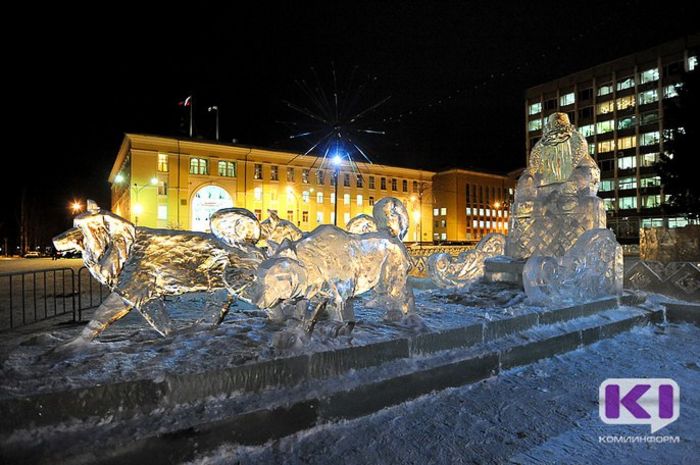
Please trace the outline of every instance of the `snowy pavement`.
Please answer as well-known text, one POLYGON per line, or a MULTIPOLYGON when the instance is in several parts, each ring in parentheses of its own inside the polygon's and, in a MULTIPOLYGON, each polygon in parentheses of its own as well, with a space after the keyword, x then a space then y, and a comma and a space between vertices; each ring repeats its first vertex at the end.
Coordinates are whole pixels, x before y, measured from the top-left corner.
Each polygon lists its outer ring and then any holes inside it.
POLYGON ((269 463, 300 464, 345 464, 394 463, 417 464, 443 463, 470 464, 695 464, 700 454, 700 351, 700 328, 686 324, 670 324, 665 327, 642 327, 584 348, 527 366, 504 372, 499 376, 471 385, 430 394, 359 419, 324 425, 258 447, 224 446, 195 460, 196 465, 269 463), (612 444, 599 441, 602 436, 649 436, 649 426, 606 425, 598 417, 598 387, 604 379, 622 377, 673 378, 681 388, 680 418, 654 434, 679 438, 678 443, 648 443, 612 444))

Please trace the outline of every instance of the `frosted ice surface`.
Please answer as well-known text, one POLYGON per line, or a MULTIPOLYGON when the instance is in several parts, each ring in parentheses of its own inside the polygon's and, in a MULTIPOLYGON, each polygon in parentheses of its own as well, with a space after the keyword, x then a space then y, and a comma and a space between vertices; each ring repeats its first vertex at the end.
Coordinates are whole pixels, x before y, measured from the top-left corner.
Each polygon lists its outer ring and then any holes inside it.
POLYGON ((506 237, 498 233, 491 233, 484 237, 477 245, 474 250, 465 251, 455 257, 445 253, 432 254, 427 261, 428 274, 436 286, 444 288, 467 285, 482 277, 484 273, 484 260, 488 258, 503 255, 506 237))
POLYGON ((346 226, 346 230, 350 233, 357 234, 362 234, 370 232, 376 232, 378 229, 376 220, 372 216, 365 214, 361 214, 356 216, 349 221, 346 226))
POLYGON ((622 248, 611 231, 606 229, 593 229, 582 234, 571 249, 563 257, 535 256, 527 260, 523 272, 523 284, 527 295, 532 303, 547 305, 563 302, 584 302, 611 295, 621 295, 623 282, 623 257, 622 248))
POLYGON ((401 201, 393 197, 385 197, 376 202, 373 208, 373 216, 379 230, 388 230, 390 234, 403 240, 408 231, 409 225, 409 216, 407 210, 401 201))
POLYGON ((256 216, 248 210, 243 208, 228 208, 221 209, 213 213, 210 218, 210 228, 213 234, 229 246, 233 246, 243 243, 256 244, 259 240, 261 236, 261 226, 256 216))
POLYGON ((293 241, 300 239, 303 235, 302 231, 290 221, 282 219, 273 211, 269 210, 269 217, 260 224, 262 239, 279 244, 286 239, 293 241))

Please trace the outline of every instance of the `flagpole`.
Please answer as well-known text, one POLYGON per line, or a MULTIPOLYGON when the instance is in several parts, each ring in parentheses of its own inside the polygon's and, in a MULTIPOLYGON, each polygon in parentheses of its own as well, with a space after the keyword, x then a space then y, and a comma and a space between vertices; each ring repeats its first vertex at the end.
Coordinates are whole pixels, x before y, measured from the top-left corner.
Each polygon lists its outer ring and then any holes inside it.
POLYGON ((189 123, 189 137, 192 138, 193 136, 193 99, 194 98, 190 97, 190 101, 189 110, 190 108, 189 115, 190 119, 189 123))
POLYGON ((219 109, 217 105, 216 110, 216 140, 219 141, 219 109))

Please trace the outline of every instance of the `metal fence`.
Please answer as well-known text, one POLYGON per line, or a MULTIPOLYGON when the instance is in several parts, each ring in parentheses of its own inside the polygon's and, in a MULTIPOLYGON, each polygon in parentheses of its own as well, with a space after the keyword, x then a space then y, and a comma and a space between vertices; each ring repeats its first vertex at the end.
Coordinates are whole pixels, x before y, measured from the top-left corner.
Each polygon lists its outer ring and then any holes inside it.
POLYGON ((63 268, 0 274, 0 331, 24 326, 58 316, 72 314, 73 321, 82 321, 82 311, 99 306, 109 292, 106 287, 96 281, 84 266, 77 270, 70 268, 63 268))

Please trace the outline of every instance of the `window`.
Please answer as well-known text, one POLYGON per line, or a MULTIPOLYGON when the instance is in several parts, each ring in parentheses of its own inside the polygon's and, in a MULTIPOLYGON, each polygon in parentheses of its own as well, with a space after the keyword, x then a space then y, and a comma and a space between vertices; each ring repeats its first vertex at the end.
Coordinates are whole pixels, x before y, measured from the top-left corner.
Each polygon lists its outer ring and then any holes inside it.
POLYGON ((257 201, 261 201, 262 199, 262 187, 255 187, 254 190, 254 199, 257 201))
POLYGON ((343 199, 344 201, 344 205, 349 205, 350 203, 350 194, 344 194, 343 199))
POLYGON ((633 88, 635 84, 634 78, 632 77, 628 77, 617 82, 617 91, 621 91, 626 89, 633 88))
POLYGON ((363 207, 363 196, 360 194, 359 193, 356 197, 356 202, 357 206, 363 207))
POLYGON ((600 153, 610 152, 615 150, 615 144, 614 140, 609 140, 607 141, 598 142, 597 145, 597 152, 600 153))
POLYGON ((375 202, 375 200, 373 196, 371 196, 368 198, 368 202, 369 206, 374 206, 375 202))
POLYGON ((386 178, 382 177, 381 179, 380 177, 380 189, 382 190, 386 190, 386 178))
POLYGON ((406 180, 402 180, 402 192, 406 193, 407 191, 408 193, 408 181, 406 180))
POLYGON ((578 114, 580 119, 589 119, 593 117, 593 108, 592 106, 588 106, 579 110, 578 114))
POLYGON ((614 120, 609 120, 605 121, 599 122, 596 125, 596 133, 599 134, 603 134, 614 131, 614 120))
POLYGON ((309 221, 309 212, 307 211, 302 211, 302 222, 304 223, 308 223, 309 221))
POLYGON ((678 96, 678 89, 683 85, 679 84, 674 84, 676 85, 669 85, 664 87, 663 90, 663 97, 666 98, 673 98, 678 96))
POLYGON ((287 220, 291 222, 294 222, 294 214, 293 210, 288 210, 287 213, 287 220))
POLYGON ((433 210, 433 214, 434 216, 438 216, 439 214, 439 210, 438 208, 434 208, 433 210))
POLYGON ((295 168, 291 167, 288 167, 287 170, 286 178, 288 182, 294 182, 295 178, 295 168))
POLYGON ((627 137, 623 137, 618 139, 616 147, 619 150, 624 150, 636 147, 636 137, 634 136, 629 136, 627 137))
POLYGON ((589 137, 594 135, 595 134, 594 125, 592 124, 588 124, 590 125, 586 125, 579 127, 579 132, 585 137, 589 137))
POLYGON ((417 181, 413 181, 412 184, 412 190, 414 193, 419 192, 418 183, 417 181))
POLYGON ((323 216, 324 216, 322 211, 317 211, 316 220, 317 223, 323 223, 323 216))
POLYGON ((574 92, 571 92, 560 96, 560 106, 567 106, 573 104, 575 101, 575 96, 574 92))
POLYGON ((644 188, 649 187, 657 187, 661 185, 661 180, 660 176, 651 176, 647 177, 644 177, 640 179, 640 187, 644 188))
POLYGON ((331 192, 330 197, 331 204, 335 204, 335 193, 332 193, 331 192))
POLYGON ((335 224, 335 214, 336 213, 332 212, 330 214, 330 222, 331 224, 335 224))
POLYGON ((358 188, 362 188, 363 186, 363 179, 362 175, 358 174, 356 177, 356 187, 358 188))
POLYGON ((606 211, 612 211, 614 210, 615 200, 614 198, 606 198, 602 200, 604 201, 604 207, 606 211))
POLYGON ((447 220, 443 219, 441 220, 440 221, 440 227, 442 228, 446 228, 446 221, 447 220))
POLYGON ((167 205, 158 205, 157 210, 157 219, 160 220, 167 220, 167 209, 168 211, 167 205))
POLYGON ((636 209, 637 205, 637 200, 636 196, 632 196, 634 197, 621 197, 619 200, 618 204, 620 209, 636 209))
POLYGON ((447 240, 447 234, 445 233, 441 233, 440 235, 440 239, 444 241, 447 240))
POLYGON ((320 170, 317 170, 316 172, 317 184, 320 185, 324 185, 324 171, 320 170))
POLYGON ((392 191, 396 191, 398 190, 397 183, 397 179, 393 178, 392 177, 391 183, 392 187, 392 191))
POLYGON ((557 108, 557 103, 556 99, 550 99, 545 101, 544 106, 545 110, 552 110, 557 108))
POLYGON ((613 171, 614 167, 614 161, 613 159, 609 159, 607 160, 600 160, 598 163, 602 172, 606 172, 613 171))
POLYGON ((440 209, 440 214, 443 216, 447 215, 447 211, 444 207, 440 209))
POLYGON ((530 120, 528 123, 528 130, 531 131, 536 131, 541 129, 542 127, 542 120, 540 119, 536 119, 534 120, 530 120))
POLYGON ((639 146, 658 144, 660 140, 660 134, 658 131, 648 132, 649 133, 640 134, 639 139, 640 139, 639 146))
POLYGON ((648 82, 657 81, 659 78, 659 72, 658 68, 653 68, 641 72, 640 75, 640 83, 643 84, 648 82))
POLYGON ((167 195, 168 184, 165 182, 162 181, 158 183, 158 195, 167 195))
POLYGON ((208 175, 208 160, 200 158, 192 158, 190 161, 190 174, 199 175, 208 175))
POLYGON ((309 203, 310 198, 310 194, 309 191, 303 191, 302 194, 302 201, 305 203, 309 203))
POLYGON ((669 228, 685 227, 688 223, 687 219, 682 217, 677 217, 673 218, 669 218, 668 221, 669 228))
POLYGON ((345 212, 343 216, 344 224, 348 225, 347 224, 350 220, 350 214, 349 212, 345 212))
POLYGON ((470 216, 472 211, 471 207, 466 207, 466 211, 465 209, 466 215, 470 216))
POLYGON ((614 110, 614 102, 612 101, 606 101, 608 102, 604 102, 597 105, 597 114, 605 114, 612 113, 614 110))
POLYGON ((634 127, 636 123, 636 116, 632 115, 618 120, 617 127, 618 130, 622 130, 629 129, 634 127))
POLYGON ((653 90, 646 91, 639 94, 639 101, 640 105, 643 105, 655 102, 659 101, 658 100, 658 94, 656 89, 651 89, 653 90))
POLYGON ((644 218, 641 222, 641 227, 646 228, 656 227, 660 227, 663 226, 663 219, 661 218, 644 218))
POLYGON ((636 168, 636 156, 628 156, 626 157, 622 157, 618 159, 618 168, 622 170, 636 168))
POLYGON ((375 189, 375 177, 373 176, 369 176, 369 189, 375 189))
POLYGON ((698 61, 698 57, 696 56, 689 56, 687 62, 687 67, 688 71, 692 71, 697 67, 698 61))
POLYGON ((644 167, 650 167, 657 163, 659 160, 659 154, 657 153, 650 153, 646 154, 640 155, 641 159, 641 166, 644 167))
POLYGON ((637 181, 635 177, 624 177, 619 179, 618 184, 619 189, 622 190, 632 189, 636 189, 637 185, 637 181))
POLYGON ((629 96, 618 98, 616 101, 616 105, 618 110, 624 110, 628 108, 633 107, 635 104, 635 96, 633 95, 629 95, 629 96))
POLYGON ((343 176, 343 183, 344 187, 350 187, 350 174, 348 173, 344 173, 343 176))
POLYGON ((597 95, 600 97, 600 96, 604 96, 612 93, 613 91, 613 87, 611 83, 606 83, 608 84, 601 85, 598 89, 597 95))
POLYGON ((528 114, 531 115, 539 114, 542 110, 542 105, 541 101, 536 103, 530 104, 528 108, 528 114))
POLYGON ((641 124, 644 125, 653 123, 658 121, 659 117, 658 112, 654 111, 650 111, 652 112, 646 112, 641 115, 641 124))
POLYGON ((588 151, 591 156, 595 155, 596 151, 595 145, 593 144, 588 144, 588 151))
POLYGON ((278 170, 278 166, 274 165, 270 167, 270 179, 273 181, 278 181, 279 177, 278 170))
POLYGON ((302 183, 307 184, 309 183, 309 169, 302 169, 302 183))
POLYGON ((583 89, 578 91, 578 98, 580 101, 584 101, 589 100, 593 97, 593 89, 591 88, 586 88, 588 89, 583 89))
POLYGON ((168 154, 159 153, 158 156, 158 163, 157 170, 161 172, 167 172, 168 170, 168 154))
POLYGON ((614 181, 615 180, 611 179, 600 180, 599 190, 602 192, 609 192, 614 190, 614 181))
POLYGON ((316 199, 316 200, 318 204, 322 204, 324 196, 323 197, 323 192, 317 192, 316 199))
POLYGON ((218 172, 219 176, 228 177, 236 177, 236 163, 229 161, 218 161, 218 172))
POLYGON ((254 179, 258 180, 262 179, 262 164, 255 164, 254 169, 254 179))

